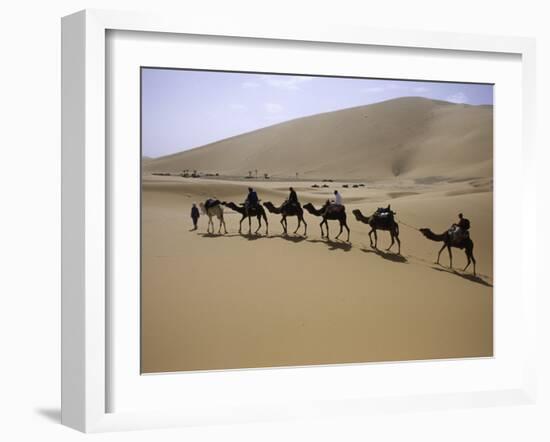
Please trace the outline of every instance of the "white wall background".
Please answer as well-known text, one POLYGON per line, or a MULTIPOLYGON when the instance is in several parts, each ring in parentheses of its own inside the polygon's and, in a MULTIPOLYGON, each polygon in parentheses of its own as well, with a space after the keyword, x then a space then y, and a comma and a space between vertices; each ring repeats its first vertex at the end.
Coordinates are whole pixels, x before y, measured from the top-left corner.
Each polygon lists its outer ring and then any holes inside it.
MULTIPOLYGON (((240 441, 321 440, 384 440, 458 441, 470 440, 529 441, 550 440, 550 429, 546 422, 550 413, 550 333, 547 318, 550 314, 548 299, 540 299, 539 343, 540 353, 540 397, 538 406, 374 416, 318 422, 300 422, 110 434, 87 436, 59 426, 60 285, 60 17, 83 8, 104 8, 128 10, 164 10, 176 14, 214 15, 223 17, 240 16, 252 20, 292 21, 351 24, 378 27, 535 36, 538 44, 538 142, 541 153, 538 163, 539 191, 549 193, 546 178, 550 141, 547 129, 550 116, 548 108, 550 69, 550 13, 544 9, 545 2, 533 0, 514 2, 467 0, 446 3, 440 0, 340 1, 279 0, 274 2, 239 0, 170 1, 166 0, 58 0, 54 1, 14 0, 3 3, 0 12, 0 168, 0 439, 5 441, 34 440, 74 441, 90 437, 100 441, 144 440, 240 441)), ((550 241, 541 239, 538 260, 533 256, 533 265, 538 265, 541 277, 548 259, 543 249, 550 241)), ((546 204, 538 208, 542 221, 550 215, 546 204)), ((539 237, 545 236, 546 226, 541 221, 539 237)), ((541 280, 545 294, 550 294, 549 284, 541 280)), ((533 231, 533 241, 539 240, 533 231)), ((510 206, 511 213, 518 208, 510 206)))

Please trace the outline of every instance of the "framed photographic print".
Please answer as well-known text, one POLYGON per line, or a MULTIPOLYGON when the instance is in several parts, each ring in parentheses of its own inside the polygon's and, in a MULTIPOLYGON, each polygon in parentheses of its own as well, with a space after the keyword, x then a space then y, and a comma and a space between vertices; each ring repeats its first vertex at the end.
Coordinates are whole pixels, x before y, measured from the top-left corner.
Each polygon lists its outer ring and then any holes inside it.
MULTIPOLYGON (((273 29, 234 24, 187 22, 139 14, 87 11, 63 18, 63 423, 83 431, 237 422, 431 408, 530 403, 534 393, 533 340, 536 291, 526 260, 535 245, 509 238, 509 199, 527 208, 536 196, 529 171, 534 159, 531 120, 534 94, 533 41, 526 39, 354 29, 273 29), (515 185, 520 173, 525 186, 515 185)), ((526 235, 525 211, 518 211, 518 236, 526 235)))

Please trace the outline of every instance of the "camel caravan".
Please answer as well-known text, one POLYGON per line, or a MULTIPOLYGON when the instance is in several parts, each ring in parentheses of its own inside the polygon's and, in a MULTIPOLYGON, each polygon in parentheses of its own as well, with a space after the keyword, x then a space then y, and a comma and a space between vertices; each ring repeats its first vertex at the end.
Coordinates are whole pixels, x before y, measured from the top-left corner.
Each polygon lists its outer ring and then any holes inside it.
MULTIPOLYGON (((268 235, 269 225, 266 210, 272 214, 281 215, 280 222, 283 228, 283 234, 288 236, 288 217, 297 217, 298 223, 293 233, 295 235, 303 224, 303 237, 307 236, 307 223, 304 217, 304 209, 312 215, 321 218, 320 226, 322 238, 329 240, 329 221, 338 221, 340 229, 335 239, 339 239, 345 229, 347 233, 346 241, 350 243, 350 229, 347 223, 347 213, 340 194, 336 189, 334 193, 334 199, 326 201, 322 207, 317 208, 311 203, 307 203, 302 206, 294 189, 289 187, 290 195, 279 207, 268 201, 261 204, 256 192, 250 187, 244 203, 223 202, 215 198, 210 198, 203 203, 199 204, 202 214, 208 217, 207 233, 214 234, 214 217, 219 221, 218 234, 222 234, 222 227, 227 235, 224 217, 224 206, 240 214, 239 234, 242 234, 242 222, 248 218, 248 235, 252 234, 252 218, 257 218, 258 226, 253 234, 258 234, 262 228, 262 219, 265 225, 265 235, 268 235)), ((458 222, 453 224, 448 230, 440 234, 436 234, 428 228, 413 229, 417 230, 429 240, 444 243, 438 253, 436 263, 439 264, 441 254, 445 248, 448 250, 450 266, 452 270, 452 247, 465 250, 467 264, 463 272, 473 263, 473 274, 476 275, 476 261, 473 254, 474 245, 469 234, 470 222, 460 213, 458 222)), ((371 247, 377 250, 378 230, 390 232, 391 245, 385 250, 389 252, 397 242, 397 254, 401 256, 401 242, 399 238, 399 226, 395 218, 396 214, 389 205, 377 209, 372 215, 366 216, 358 209, 354 209, 352 213, 358 222, 369 225, 371 229, 368 233, 371 247)), ((198 211, 193 203, 192 216, 195 228, 191 230, 197 230, 198 211)))

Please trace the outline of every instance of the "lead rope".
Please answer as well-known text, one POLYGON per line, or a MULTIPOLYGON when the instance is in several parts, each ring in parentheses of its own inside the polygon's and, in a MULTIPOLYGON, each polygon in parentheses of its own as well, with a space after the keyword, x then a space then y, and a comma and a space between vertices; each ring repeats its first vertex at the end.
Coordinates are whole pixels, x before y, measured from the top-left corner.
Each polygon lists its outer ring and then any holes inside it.
POLYGON ((420 229, 409 224, 404 222, 400 219, 398 219, 396 218, 398 223, 402 224, 414 230, 419 231, 420 231, 420 229))

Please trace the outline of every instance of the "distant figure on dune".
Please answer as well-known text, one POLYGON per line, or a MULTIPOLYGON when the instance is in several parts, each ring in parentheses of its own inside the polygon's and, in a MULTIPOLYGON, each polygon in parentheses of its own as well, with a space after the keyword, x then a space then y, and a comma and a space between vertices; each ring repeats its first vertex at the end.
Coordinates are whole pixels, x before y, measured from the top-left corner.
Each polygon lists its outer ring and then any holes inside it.
POLYGON ((469 235, 470 221, 462 216, 462 212, 459 216, 459 221, 457 224, 453 224, 450 229, 441 234, 435 234, 428 228, 423 228, 419 229, 424 236, 430 240, 438 242, 445 242, 438 253, 436 264, 440 264, 440 255, 445 248, 448 249, 450 264, 449 266, 452 270, 452 255, 451 248, 453 247, 466 250, 465 252, 467 259, 467 264, 462 271, 465 271, 472 262, 473 264, 473 274, 476 275, 476 262, 473 253, 474 244, 469 235))
POLYGON ((200 216, 200 213, 196 203, 193 203, 192 205, 191 212, 191 216, 193 223, 194 227, 193 230, 197 230, 198 228, 198 220, 200 216))
POLYGON ((224 217, 223 208, 220 201, 214 198, 210 198, 203 203, 200 203, 200 206, 203 213, 207 215, 209 219, 206 233, 214 233, 214 226, 212 218, 217 217, 219 221, 219 227, 218 234, 220 234, 222 225, 223 225, 225 233, 227 234, 226 223, 225 225, 224 217), (210 232, 210 228, 213 230, 210 232))

